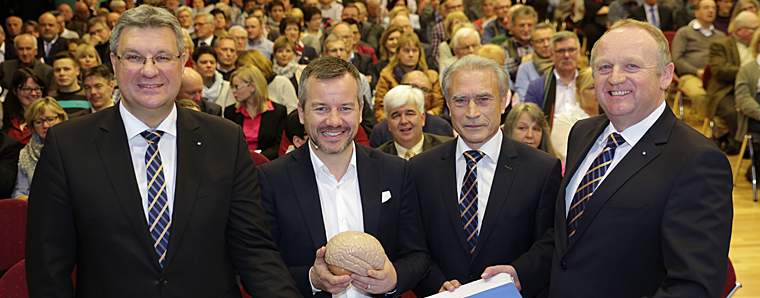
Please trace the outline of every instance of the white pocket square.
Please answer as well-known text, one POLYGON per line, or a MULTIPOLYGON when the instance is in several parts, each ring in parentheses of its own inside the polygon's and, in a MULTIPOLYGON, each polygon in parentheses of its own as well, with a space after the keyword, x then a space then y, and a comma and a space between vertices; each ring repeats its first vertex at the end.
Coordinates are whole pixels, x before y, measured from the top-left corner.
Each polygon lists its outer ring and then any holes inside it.
POLYGON ((381 203, 384 203, 391 199, 391 195, 390 191, 383 191, 382 194, 382 199, 381 203))

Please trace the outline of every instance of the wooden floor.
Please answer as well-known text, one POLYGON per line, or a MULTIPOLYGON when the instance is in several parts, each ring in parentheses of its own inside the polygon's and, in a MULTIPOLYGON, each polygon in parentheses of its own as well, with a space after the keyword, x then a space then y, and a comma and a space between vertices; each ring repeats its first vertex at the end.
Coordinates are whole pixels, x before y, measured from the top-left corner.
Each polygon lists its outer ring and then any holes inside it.
MULTIPOLYGON (((733 191, 734 215, 733 230, 729 255, 736 270, 737 280, 742 286, 733 297, 740 298, 746 298, 751 297, 760 298, 760 202, 753 202, 752 184, 745 179, 744 175, 750 164, 750 159, 745 159, 742 163, 739 177, 733 191)), ((687 106, 686 115, 686 123, 698 130, 701 130, 702 123, 693 116, 692 117, 687 106)), ((728 156, 734 169, 738 161, 738 155, 728 156)), ((760 174, 760 167, 757 172, 760 174)))

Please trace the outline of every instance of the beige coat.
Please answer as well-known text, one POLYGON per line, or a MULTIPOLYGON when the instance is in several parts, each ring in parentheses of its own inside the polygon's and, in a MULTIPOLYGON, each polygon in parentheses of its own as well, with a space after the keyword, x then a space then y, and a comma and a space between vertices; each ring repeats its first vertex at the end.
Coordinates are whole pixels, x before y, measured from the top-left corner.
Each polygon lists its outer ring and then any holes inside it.
MULTIPOLYGON (((384 110, 383 99, 386 93, 391 89, 399 85, 394 76, 392 67, 386 66, 379 75, 379 79, 376 88, 374 107, 374 112, 378 122, 382 121, 386 118, 384 110)), ((444 101, 437 72, 433 70, 427 70, 426 73, 431 83, 432 88, 431 93, 431 98, 425 105, 427 112, 433 115, 438 115, 444 112, 444 101)))
POLYGON ((748 129, 748 121, 750 117, 760 121, 760 104, 756 101, 755 96, 757 93, 757 85, 760 78, 760 67, 755 61, 742 66, 736 76, 735 91, 735 95, 736 107, 739 109, 737 123, 737 132, 734 139, 741 142, 748 129))

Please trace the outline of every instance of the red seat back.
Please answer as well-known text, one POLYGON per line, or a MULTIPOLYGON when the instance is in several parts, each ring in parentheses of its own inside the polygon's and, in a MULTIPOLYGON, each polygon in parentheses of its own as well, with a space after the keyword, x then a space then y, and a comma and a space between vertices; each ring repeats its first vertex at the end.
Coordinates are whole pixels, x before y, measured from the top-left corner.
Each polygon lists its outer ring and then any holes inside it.
POLYGON ((24 259, 25 240, 25 236, 27 216, 27 202, 22 200, 12 199, 2 199, 0 202, 0 230, 3 230, 0 234, 0 271, 6 271, 20 261, 24 259))
POLYGON ((729 257, 728 263, 727 274, 727 276, 726 281, 723 293, 721 297, 727 297, 732 291, 736 285, 736 281, 737 281, 735 270, 731 261, 729 257))
POLYGON ((256 166, 259 166, 265 163, 270 161, 268 158, 263 155, 262 154, 251 151, 251 154, 253 158, 254 162, 256 166))
POLYGON ((25 260, 22 260, 11 267, 0 279, 0 297, 17 298, 27 298, 29 297, 26 280, 25 265, 25 260))
POLYGON ((665 36, 668 42, 669 47, 672 53, 672 44, 676 31, 662 31, 662 32, 665 36))
POLYGON ((702 81, 703 85, 703 89, 707 90, 708 84, 710 79, 712 75, 710 71, 710 67, 709 63, 705 65, 702 81))

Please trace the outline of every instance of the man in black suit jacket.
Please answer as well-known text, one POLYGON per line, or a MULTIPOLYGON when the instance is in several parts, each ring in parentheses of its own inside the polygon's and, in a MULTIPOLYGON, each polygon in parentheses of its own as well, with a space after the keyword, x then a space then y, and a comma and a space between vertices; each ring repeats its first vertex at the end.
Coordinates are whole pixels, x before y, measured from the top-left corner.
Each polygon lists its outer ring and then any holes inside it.
POLYGON ((633 19, 644 22, 648 22, 648 18, 652 17, 650 9, 654 8, 658 13, 659 21, 658 19, 657 27, 663 31, 674 31, 675 29, 673 19, 673 14, 672 10, 665 5, 659 5, 656 0, 645 0, 643 5, 637 7, 631 10, 631 15, 633 19))
POLYGON ((334 56, 315 59, 304 71, 302 78, 307 81, 303 96, 299 98, 298 115, 308 134, 308 145, 301 146, 293 152, 257 168, 261 184, 263 204, 270 222, 273 237, 280 247, 284 260, 304 297, 332 297, 331 294, 348 295, 375 295, 398 296, 414 287, 431 267, 420 220, 419 207, 407 162, 353 142, 361 119, 361 99, 358 93, 359 74, 350 63, 334 56), (325 244, 335 235, 346 230, 358 230, 372 235, 380 241, 388 258, 382 270, 368 270, 366 277, 354 273, 349 276, 334 276, 328 269, 324 260, 325 244))
POLYGON ((18 58, 5 61, 0 64, 0 86, 7 89, 10 88, 12 77, 19 68, 27 67, 36 71, 44 81, 47 86, 54 82, 53 67, 41 62, 35 57, 38 52, 36 39, 34 36, 27 34, 22 34, 16 37, 14 45, 15 50, 18 55, 18 58))
POLYGON ((426 237, 434 266, 415 291, 420 296, 432 295, 443 288, 452 289, 471 281, 477 280, 488 266, 510 263, 525 252, 551 227, 554 214, 554 204, 559 186, 561 165, 559 159, 509 138, 499 130, 501 115, 509 101, 507 97, 507 75, 502 66, 486 58, 470 55, 460 59, 451 66, 445 75, 443 87, 451 113, 453 126, 459 134, 459 138, 442 144, 411 159, 413 176, 419 197, 426 237), (463 199, 464 191, 459 189, 466 176, 466 155, 472 150, 476 150, 486 155, 477 164, 477 199, 469 206, 477 208, 477 217, 469 222, 477 224, 476 243, 470 244, 460 216, 462 206, 457 202, 463 199))
POLYGON ((38 19, 39 27, 38 31, 40 36, 37 47, 38 48, 38 52, 37 56, 43 59, 44 63, 52 66, 55 59, 55 55, 60 52, 68 51, 67 39, 58 35, 59 26, 54 15, 52 13, 46 12, 41 15, 38 19))
MULTIPOLYGON (((84 297, 241 297, 236 272, 247 292, 259 297, 300 297, 268 231, 254 165, 241 129, 230 121, 176 107, 174 103, 186 57, 148 62, 112 59, 123 97, 119 105, 93 114, 66 122, 49 131, 31 188, 26 241, 27 280, 31 297, 72 297, 74 289, 71 282, 72 271, 76 265, 76 296, 84 297), (163 136, 152 141, 144 136, 151 133, 163 136), (165 181, 162 187, 148 185, 155 181, 165 181), (145 174, 156 171, 150 180, 145 174)), ((158 55, 182 55, 182 43, 174 37, 180 33, 179 22, 166 10, 143 5, 123 13, 114 28, 119 55, 126 52, 151 57, 158 55)))
POLYGON ((726 156, 710 141, 675 117, 664 101, 673 76, 674 66, 667 57, 668 47, 665 36, 648 23, 627 20, 616 23, 596 44, 594 61, 605 64, 593 66, 597 100, 606 114, 577 122, 569 136, 566 172, 557 201, 554 227, 511 267, 492 268, 494 272, 509 271, 521 283, 523 295, 528 295, 549 280, 551 297, 720 297, 725 283, 732 219, 732 172, 726 156), (610 150, 611 165, 609 169, 600 164, 601 181, 582 202, 571 197, 585 187, 581 182, 590 167, 597 164, 603 150, 610 150), (574 209, 573 205, 586 206, 583 210, 574 209), (625 72, 626 68, 635 68, 636 72, 625 72), (616 133, 615 142, 609 141, 616 133), (578 216, 566 216, 569 212, 578 216))

